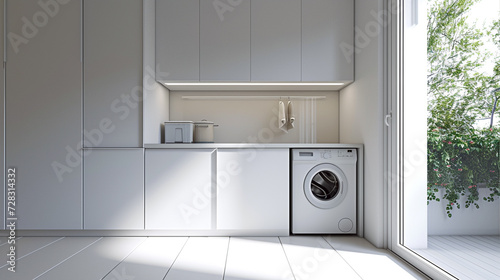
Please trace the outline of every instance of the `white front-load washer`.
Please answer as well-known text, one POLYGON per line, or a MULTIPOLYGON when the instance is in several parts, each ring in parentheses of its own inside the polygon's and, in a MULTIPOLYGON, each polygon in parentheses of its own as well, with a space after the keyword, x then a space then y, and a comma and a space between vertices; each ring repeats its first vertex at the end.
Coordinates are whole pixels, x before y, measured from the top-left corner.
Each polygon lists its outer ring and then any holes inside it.
POLYGON ((356 176, 357 149, 292 149, 292 234, 356 234, 356 176))

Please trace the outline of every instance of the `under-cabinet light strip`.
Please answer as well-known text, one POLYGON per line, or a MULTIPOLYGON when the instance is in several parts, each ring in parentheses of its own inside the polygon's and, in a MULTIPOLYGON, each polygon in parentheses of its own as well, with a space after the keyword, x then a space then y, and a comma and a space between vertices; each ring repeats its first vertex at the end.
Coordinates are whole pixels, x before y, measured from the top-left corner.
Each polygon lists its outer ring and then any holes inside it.
POLYGON ((182 96, 182 99, 195 100, 250 100, 254 99, 263 100, 276 100, 280 99, 285 100, 291 99, 298 100, 311 100, 326 99, 326 96, 193 96, 185 95, 187 96, 182 96))
POLYGON ((343 83, 165 83, 166 86, 295 86, 299 87, 304 86, 341 86, 345 84, 343 83))

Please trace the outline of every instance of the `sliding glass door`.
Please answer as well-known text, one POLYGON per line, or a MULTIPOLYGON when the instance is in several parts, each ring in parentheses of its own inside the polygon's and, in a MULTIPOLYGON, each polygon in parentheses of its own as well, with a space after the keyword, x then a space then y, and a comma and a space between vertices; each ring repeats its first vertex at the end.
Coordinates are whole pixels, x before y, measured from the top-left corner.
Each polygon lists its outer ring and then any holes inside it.
POLYGON ((500 279, 500 269, 497 265, 500 261, 500 181, 499 177, 500 123, 499 105, 500 91, 500 0, 389 0, 388 5, 397 5, 399 13, 391 15, 393 19, 386 30, 387 52, 387 76, 386 121, 387 183, 389 187, 390 215, 389 243, 390 248, 433 278, 444 279, 500 279))

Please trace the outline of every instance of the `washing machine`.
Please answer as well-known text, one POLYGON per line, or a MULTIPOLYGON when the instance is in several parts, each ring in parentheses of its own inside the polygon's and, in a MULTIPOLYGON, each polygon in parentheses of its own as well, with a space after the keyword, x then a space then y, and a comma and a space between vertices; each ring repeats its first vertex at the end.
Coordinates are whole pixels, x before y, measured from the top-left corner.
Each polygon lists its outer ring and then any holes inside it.
POLYGON ((292 149, 292 199, 291 210, 293 234, 356 234, 356 212, 357 206, 356 202, 357 192, 356 176, 357 149, 292 149))

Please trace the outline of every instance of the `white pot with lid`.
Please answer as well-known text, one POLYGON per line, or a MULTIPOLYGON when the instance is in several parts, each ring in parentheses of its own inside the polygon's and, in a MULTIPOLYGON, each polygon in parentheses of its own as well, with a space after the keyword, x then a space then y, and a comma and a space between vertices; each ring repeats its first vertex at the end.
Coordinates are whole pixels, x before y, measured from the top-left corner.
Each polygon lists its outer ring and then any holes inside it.
POLYGON ((212 121, 203 120, 201 121, 194 122, 194 129, 193 142, 198 143, 213 143, 214 141, 214 127, 216 127, 219 125, 215 125, 212 121))

